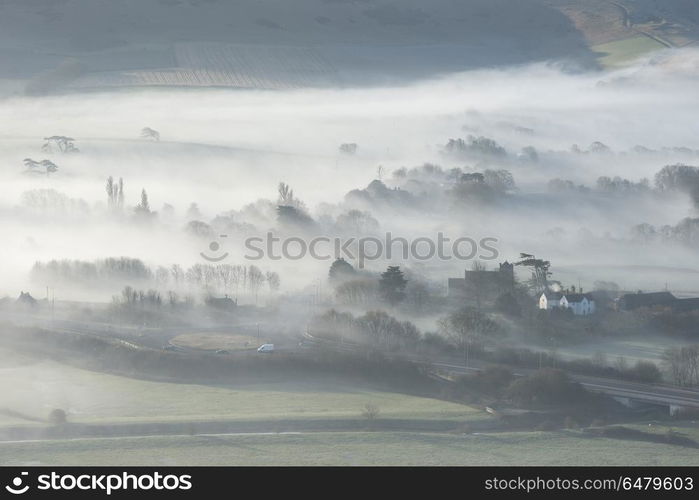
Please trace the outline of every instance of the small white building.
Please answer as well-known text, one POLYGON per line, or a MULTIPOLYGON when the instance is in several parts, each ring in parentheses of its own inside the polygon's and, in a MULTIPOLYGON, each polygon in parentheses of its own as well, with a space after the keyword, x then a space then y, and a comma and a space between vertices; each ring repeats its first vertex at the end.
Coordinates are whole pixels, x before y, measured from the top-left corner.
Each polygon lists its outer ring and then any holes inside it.
POLYGON ((549 310, 557 308, 566 309, 571 309, 574 315, 587 315, 595 313, 596 309, 596 305, 594 300, 591 295, 579 293, 564 293, 548 291, 541 294, 539 301, 539 309, 545 310, 549 310))
POLYGON ((571 293, 569 294, 565 294, 560 300, 560 307, 571 309, 575 315, 587 315, 595 313, 596 305, 594 299, 589 294, 575 293, 571 293))
POLYGON ((539 308, 545 310, 549 310, 560 307, 560 302, 563 295, 559 292, 546 291, 540 296, 539 303, 539 308))

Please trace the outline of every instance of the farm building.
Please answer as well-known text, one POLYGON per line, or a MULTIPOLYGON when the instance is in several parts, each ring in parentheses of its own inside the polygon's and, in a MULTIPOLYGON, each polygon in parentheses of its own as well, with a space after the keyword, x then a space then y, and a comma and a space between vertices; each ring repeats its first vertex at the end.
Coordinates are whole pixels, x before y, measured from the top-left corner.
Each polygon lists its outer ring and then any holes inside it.
POLYGON ((642 293, 640 292, 633 294, 626 294, 616 300, 616 306, 618 310, 629 311, 641 308, 672 307, 678 299, 671 293, 666 291, 665 291, 661 292, 642 293))
POLYGON ((514 275, 514 266, 507 261, 500 264, 498 269, 492 270, 466 270, 464 274, 464 278, 448 278, 448 296, 454 298, 464 298, 476 294, 493 299, 501 294, 512 290, 515 282, 514 275))

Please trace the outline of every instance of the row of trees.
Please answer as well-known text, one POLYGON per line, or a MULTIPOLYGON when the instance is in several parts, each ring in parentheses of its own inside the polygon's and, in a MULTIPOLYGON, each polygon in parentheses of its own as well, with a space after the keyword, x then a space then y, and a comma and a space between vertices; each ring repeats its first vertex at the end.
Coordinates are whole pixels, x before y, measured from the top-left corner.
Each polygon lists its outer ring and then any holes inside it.
POLYGON ((21 205, 33 211, 47 215, 65 214, 76 215, 81 215, 88 214, 90 210, 89 205, 82 199, 71 198, 64 194, 53 189, 34 189, 23 192, 21 198, 21 205))
POLYGON ((463 355, 465 363, 468 367, 469 356, 471 348, 475 345, 479 346, 486 340, 498 334, 501 330, 499 325, 486 314, 479 310, 467 307, 453 312, 438 320, 438 327, 441 335, 450 340, 459 347, 463 355))
POLYGON ((507 151, 502 146, 492 139, 486 137, 469 135, 465 140, 460 138, 454 139, 449 139, 447 143, 444 147, 444 152, 454 156, 461 157, 474 155, 483 156, 489 156, 499 158, 507 157, 507 151))
POLYGON ((673 226, 670 225, 656 226, 646 223, 636 225, 631 228, 631 237, 634 242, 641 243, 649 243, 653 242, 668 243, 676 243, 689 246, 696 246, 699 242, 699 217, 686 217, 673 226))
POLYGON ((278 292, 280 285, 280 278, 277 272, 263 271, 255 265, 246 266, 242 265, 220 264, 215 265, 209 264, 196 264, 185 270, 177 263, 168 268, 163 266, 158 267, 155 272, 155 279, 160 288, 173 287, 177 289, 189 286, 206 290, 211 293, 229 294, 237 297, 242 293, 249 293, 257 298, 259 293, 265 284, 270 292, 278 292))
POLYGON ((420 331, 414 324, 408 321, 401 321, 383 311, 369 311, 362 316, 356 317, 350 313, 337 311, 332 309, 312 319, 308 328, 311 333, 325 338, 329 337, 341 342, 361 343, 370 345, 375 348, 391 351, 402 349, 414 349, 421 337, 420 331))
POLYGON ((78 153, 79 149, 75 145, 75 139, 67 136, 52 136, 43 138, 45 142, 42 146, 42 151, 50 153, 78 153))
MULTIPOLYGON (((699 208, 699 167, 680 164, 666 165, 654 175, 653 187, 647 177, 635 182, 618 176, 614 177, 602 176, 597 179, 595 186, 596 191, 604 193, 631 194, 648 193, 654 189, 658 192, 664 193, 673 192, 688 192, 699 208)), ((556 178, 548 181, 548 190, 552 192, 566 192, 575 191, 583 193, 591 192, 592 188, 564 179, 556 178)))
POLYGON ((105 188, 108 196, 107 201, 109 209, 117 209, 122 210, 124 205, 124 188, 123 179, 119 178, 118 182, 115 182, 113 177, 109 176, 106 182, 105 188))
POLYGON ((368 305, 380 301, 391 306, 395 306, 404 301, 406 297, 406 287, 408 282, 399 266, 388 266, 379 278, 366 274, 359 274, 345 259, 339 258, 332 263, 329 272, 329 281, 335 288, 336 296, 340 302, 350 305, 368 305))
POLYGON ((71 283, 106 282, 117 280, 132 281, 142 281, 151 279, 153 275, 152 271, 139 259, 124 257, 108 258, 91 262, 78 260, 52 260, 48 262, 35 262, 31 272, 32 278, 38 282, 64 282, 71 283))
POLYGON ((276 272, 264 271, 253 265, 248 266, 224 264, 196 264, 186 269, 177 264, 168 267, 160 266, 153 270, 138 259, 122 257, 104 259, 90 262, 77 260, 53 260, 45 263, 35 262, 32 271, 32 277, 36 282, 45 283, 94 284, 116 282, 153 282, 159 290, 171 289, 182 290, 187 288, 202 289, 213 294, 231 294, 237 296, 242 293, 248 293, 257 296, 265 284, 270 292, 277 292, 280 286, 280 277, 276 272))

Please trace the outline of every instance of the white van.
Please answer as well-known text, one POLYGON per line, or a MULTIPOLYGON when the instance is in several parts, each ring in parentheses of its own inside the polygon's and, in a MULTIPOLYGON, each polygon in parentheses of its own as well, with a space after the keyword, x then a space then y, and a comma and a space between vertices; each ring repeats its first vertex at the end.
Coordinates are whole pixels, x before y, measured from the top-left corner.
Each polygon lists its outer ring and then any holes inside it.
POLYGON ((262 344, 257 350, 257 352, 264 353, 269 353, 274 351, 274 344, 262 344))

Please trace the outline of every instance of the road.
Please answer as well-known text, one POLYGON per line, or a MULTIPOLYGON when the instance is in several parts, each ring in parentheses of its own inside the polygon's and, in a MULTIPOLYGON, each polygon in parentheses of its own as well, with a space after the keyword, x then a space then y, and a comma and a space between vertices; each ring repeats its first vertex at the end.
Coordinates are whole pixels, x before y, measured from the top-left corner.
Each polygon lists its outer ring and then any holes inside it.
MULTIPOLYGON (((26 326, 38 326, 48 329, 89 336, 96 336, 118 342, 134 349, 161 349, 174 337, 185 332, 221 331, 230 330, 239 332, 243 329, 257 328, 255 323, 220 326, 157 328, 119 327, 107 324, 83 321, 39 319, 20 315, 11 315, 13 323, 26 326)), ((699 390, 660 384, 648 384, 617 379, 598 377, 569 373, 570 378, 579 383, 589 390, 615 397, 653 404, 699 409, 699 390)), ((467 367, 460 358, 443 356, 428 358, 412 354, 390 353, 391 356, 415 363, 429 364, 438 371, 463 374, 481 370, 491 364, 477 359, 470 359, 467 367)), ((361 350, 361 346, 318 339, 306 333, 303 337, 305 346, 322 346, 349 352, 361 350)), ((534 373, 536 369, 515 367, 515 375, 522 376, 534 373)), ((296 341, 286 339, 286 350, 298 349, 296 341)), ((196 349, 177 349, 181 350, 202 352, 196 349)))
POLYGON ((179 335, 187 333, 236 333, 251 336, 257 336, 259 326, 260 343, 275 343, 275 350, 287 350, 295 348, 298 341, 283 335, 274 335, 277 328, 264 322, 246 321, 233 324, 219 325, 154 327, 123 325, 115 325, 102 322, 44 317, 19 313, 2 312, 0 318, 6 322, 23 327, 34 327, 52 331, 102 338, 111 342, 116 342, 134 349, 174 350, 180 352, 202 353, 216 351, 177 345, 173 345, 170 341, 179 335))
MULTIPOLYGON (((601 393, 614 397, 627 398, 634 401, 655 404, 699 409, 699 390, 679 387, 662 384, 648 384, 617 379, 589 376, 568 372, 569 377, 590 391, 601 393)), ((469 360, 468 366, 464 365, 463 360, 452 357, 444 357, 427 359, 423 356, 408 355, 395 353, 393 356, 412 362, 428 363, 439 371, 464 374, 479 371, 492 364, 478 359, 469 360)), ((524 376, 534 373, 536 369, 531 368, 513 367, 515 376, 524 376)), ((332 342, 322 341, 324 345, 335 344, 335 348, 349 351, 358 349, 358 347, 347 344, 340 345, 332 342)), ((310 343, 318 341, 308 334, 307 339, 310 343)))
MULTIPOLYGON (((569 377, 591 391, 605 394, 613 397, 626 398, 636 401, 654 404, 679 406, 691 408, 699 408, 699 390, 658 384, 646 384, 608 378, 601 378, 569 373, 569 377)), ((437 368, 454 373, 471 373, 481 369, 487 364, 474 359, 468 368, 461 364, 438 362, 431 363, 437 368)), ((515 368, 515 375, 527 375, 536 371, 535 369, 515 368)))

